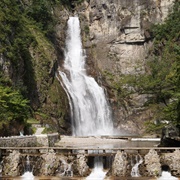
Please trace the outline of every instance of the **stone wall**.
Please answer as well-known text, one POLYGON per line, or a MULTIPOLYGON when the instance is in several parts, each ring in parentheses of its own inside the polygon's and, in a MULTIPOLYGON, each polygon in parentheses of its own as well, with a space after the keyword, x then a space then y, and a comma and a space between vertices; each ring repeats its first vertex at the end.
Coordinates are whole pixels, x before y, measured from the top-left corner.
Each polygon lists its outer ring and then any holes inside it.
MULTIPOLYGON (((29 153, 29 155, 24 155, 20 153, 16 150, 12 151, 7 155, 3 156, 2 169, 2 175, 11 176, 21 176, 24 172, 22 169, 24 168, 23 163, 25 164, 28 158, 31 167, 33 167, 33 175, 38 176, 44 175, 47 176, 55 176, 59 177, 66 176, 70 176, 87 177, 91 173, 91 169, 88 165, 88 161, 89 157, 82 153, 77 154, 79 155, 62 154, 54 152, 52 148, 38 155, 36 154, 29 153)), ((112 163, 106 170, 108 171, 107 174, 108 177, 131 177, 133 168, 135 164, 139 163, 137 167, 138 169, 138 175, 144 177, 157 177, 161 176, 161 165, 165 164, 169 166, 171 170, 171 174, 175 176, 180 177, 179 164, 180 166, 180 150, 178 149, 173 152, 166 152, 166 153, 158 151, 152 149, 144 155, 142 155, 128 151, 126 152, 122 151, 118 151, 114 157, 112 163)))
MULTIPOLYGON (((162 165, 166 165, 170 166, 171 174, 175 176, 180 177, 180 162, 179 164, 180 158, 180 150, 178 149, 173 152, 169 152, 163 153, 165 152, 159 152, 153 149, 150 149, 149 152, 144 155, 136 154, 129 153, 121 151, 118 151, 114 158, 114 160, 110 172, 108 172, 114 176, 123 177, 128 177, 132 176, 132 171, 136 163, 136 173, 139 172, 136 175, 147 177, 156 177, 161 176, 161 167, 162 165)), ((138 176, 133 176, 136 177, 138 176)))
POLYGON ((39 135, 23 136, 15 136, 0 138, 0 147, 35 147, 50 146, 54 146, 55 142, 57 142, 58 139, 59 141, 59 135, 57 134, 51 134, 49 135, 39 135))

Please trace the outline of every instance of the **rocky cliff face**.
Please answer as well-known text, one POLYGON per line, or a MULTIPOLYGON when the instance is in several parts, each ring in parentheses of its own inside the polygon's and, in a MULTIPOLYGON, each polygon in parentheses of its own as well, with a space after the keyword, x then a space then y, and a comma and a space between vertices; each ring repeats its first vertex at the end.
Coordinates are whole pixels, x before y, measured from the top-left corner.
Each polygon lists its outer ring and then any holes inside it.
MULTIPOLYGON (((133 0, 129 1, 125 0, 86 0, 75 7, 77 1, 73 1, 74 12, 70 12, 70 10, 60 6, 53 7, 50 14, 55 17, 57 21, 54 29, 53 42, 48 41, 44 35, 39 29, 29 25, 30 21, 25 25, 34 40, 35 44, 29 46, 28 62, 23 56, 18 61, 18 66, 13 69, 10 61, 1 54, 0 57, 0 66, 5 76, 9 76, 13 83, 17 86, 22 84, 27 90, 27 96, 30 101, 32 109, 35 113, 35 118, 42 120, 46 119, 49 124, 53 124, 61 134, 70 133, 70 122, 67 97, 63 89, 55 76, 55 72, 60 68, 63 68, 63 49, 65 45, 66 24, 69 16, 76 14, 79 16, 81 23, 82 35, 84 48, 87 50, 87 67, 88 73, 97 79, 101 78, 103 85, 107 87, 108 96, 112 106, 114 124, 120 131, 124 130, 133 133, 137 132, 144 133, 144 122, 153 116, 153 110, 144 107, 144 103, 148 100, 148 96, 135 93, 127 98, 119 98, 122 92, 118 94, 113 84, 115 82, 120 83, 122 75, 135 75, 139 73, 144 73, 144 63, 148 57, 148 53, 152 45, 150 28, 152 24, 163 22, 172 6, 174 0, 133 0)), ((22 0, 24 9, 31 5, 31 1, 27 0, 22 0)))
POLYGON ((112 1, 104 0, 93 0, 86 4, 86 9, 84 9, 84 12, 80 12, 80 15, 84 15, 88 21, 90 37, 89 40, 84 44, 88 46, 93 44, 97 47, 94 49, 96 56, 94 59, 98 66, 102 70, 107 70, 111 72, 116 75, 123 74, 135 73, 137 71, 135 68, 138 62, 142 64, 146 56, 146 52, 148 44, 147 42, 152 37, 149 30, 151 25, 155 23, 161 23, 167 17, 168 11, 171 7, 173 0, 149 0, 151 1, 141 0, 128 1, 124 0, 110 0, 112 1))
MULTIPOLYGON (((122 75, 129 75, 127 74, 135 75, 139 73, 144 73, 144 64, 148 56, 148 53, 152 45, 150 28, 152 24, 163 22, 172 6, 174 0, 135 0, 131 1, 121 0, 89 0, 91 1, 86 1, 80 6, 75 9, 79 16, 81 21, 83 41, 88 54, 87 63, 94 64, 95 68, 100 70, 105 76, 105 80, 111 87, 111 78, 105 75, 110 74, 113 79, 118 81, 122 75)), ((152 118, 153 114, 152 110, 148 109, 143 106, 148 98, 146 95, 142 95, 135 93, 128 99, 124 99, 119 104, 117 98, 110 87, 109 92, 112 104, 115 124, 120 130, 124 129, 126 131, 134 133, 138 131, 140 133, 144 133, 144 121, 152 118)))

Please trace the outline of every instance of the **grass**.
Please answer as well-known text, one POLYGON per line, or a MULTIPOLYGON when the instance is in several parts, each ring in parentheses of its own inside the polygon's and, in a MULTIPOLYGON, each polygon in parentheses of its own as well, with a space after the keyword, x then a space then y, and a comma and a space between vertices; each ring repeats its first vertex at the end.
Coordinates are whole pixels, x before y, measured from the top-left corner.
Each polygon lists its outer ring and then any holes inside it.
POLYGON ((31 118, 27 120, 27 123, 30 124, 37 124, 41 123, 37 120, 33 118, 31 118))

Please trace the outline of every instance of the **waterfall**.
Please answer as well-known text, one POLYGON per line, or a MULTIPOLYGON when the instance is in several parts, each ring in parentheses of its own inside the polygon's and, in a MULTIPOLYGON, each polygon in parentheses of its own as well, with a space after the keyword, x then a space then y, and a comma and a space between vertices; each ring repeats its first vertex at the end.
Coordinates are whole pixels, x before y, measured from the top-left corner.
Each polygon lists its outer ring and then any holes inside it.
POLYGON ((131 172, 131 176, 134 177, 140 177, 139 169, 139 165, 143 163, 143 159, 140 154, 137 154, 135 157, 135 163, 132 168, 131 172))
POLYGON ((110 108, 106 99, 105 93, 103 88, 98 85, 94 78, 87 75, 85 67, 85 63, 86 57, 85 52, 82 48, 81 38, 80 25, 78 17, 70 17, 68 21, 68 26, 66 42, 65 57, 64 66, 65 72, 59 71, 60 77, 61 75, 62 80, 70 101, 71 112, 72 124, 72 134, 76 136, 104 135, 113 135, 113 125, 111 116, 111 112, 110 108))
POLYGON ((94 169, 93 169, 91 174, 85 179, 88 180, 94 180, 92 179, 97 180, 103 180, 105 178, 106 174, 107 173, 103 171, 103 158, 98 156, 96 158, 95 156, 94 163, 94 169))
POLYGON ((25 172, 22 176, 21 175, 22 179, 26 180, 30 179, 28 180, 34 180, 34 176, 32 172, 33 169, 30 163, 29 156, 28 157, 27 155, 26 160, 24 168, 25 166, 25 172))
POLYGON ((3 166, 2 165, 3 161, 0 161, 0 178, 2 175, 3 166))
POLYGON ((26 159, 25 168, 25 172, 30 171, 28 172, 32 171, 30 164, 29 156, 27 155, 26 159))
POLYGON ((21 177, 23 178, 21 179, 28 180, 34 180, 34 176, 33 176, 32 172, 25 172, 21 177))

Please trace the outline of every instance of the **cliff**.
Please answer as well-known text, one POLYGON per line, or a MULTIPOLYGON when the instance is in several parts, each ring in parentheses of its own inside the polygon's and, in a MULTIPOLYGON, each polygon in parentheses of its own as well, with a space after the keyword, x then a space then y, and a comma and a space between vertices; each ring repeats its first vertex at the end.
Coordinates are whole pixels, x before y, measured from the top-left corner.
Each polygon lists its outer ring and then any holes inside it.
MULTIPOLYGON (((153 41, 151 29, 153 24, 163 23, 171 9, 172 11, 173 0, 152 0, 148 1, 144 0, 135 0, 131 1, 121 0, 92 0, 86 2, 76 10, 81 20, 82 32, 84 43, 84 47, 86 48, 88 55, 88 60, 89 64, 93 64, 101 73, 106 83, 106 86, 108 90, 113 112, 115 125, 119 128, 121 132, 127 131, 133 133, 143 133, 146 127, 144 122, 147 120, 152 120, 154 115, 154 109, 145 107, 144 105, 152 95, 140 94, 132 87, 125 88, 127 85, 122 77, 131 77, 140 74, 146 73, 145 64, 150 54, 153 45, 153 41), (128 89, 130 92, 132 88, 134 92, 133 94, 132 91, 128 97, 128 89)), ((89 71, 94 75, 94 72, 89 71)))
POLYGON ((130 77, 145 73, 145 64, 148 58, 153 45, 151 30, 152 24, 162 23, 166 18, 173 5, 174 0, 134 0, 130 1, 122 0, 96 0, 76 1, 67 1, 67 3, 61 3, 65 1, 34 2, 36 1, 23 0, 18 2, 18 9, 16 3, 12 6, 11 2, 6 1, 1 2, 1 8, 3 13, 1 21, 3 25, 2 27, 1 45, 2 51, 0 55, 0 65, 4 77, 8 77, 12 87, 19 89, 25 98, 29 99, 33 117, 43 123, 49 124, 52 129, 56 129, 60 134, 69 134, 71 130, 70 125, 70 119, 69 106, 67 96, 56 77, 57 70, 63 68, 63 61, 64 57, 63 50, 65 46, 66 26, 68 17, 72 15, 78 15, 81 22, 83 45, 87 53, 87 69, 89 74, 102 82, 102 84, 106 87, 109 100, 112 106, 114 124, 118 128, 121 133, 126 132, 143 134, 146 128, 144 124, 147 120, 152 120, 154 114, 154 110, 144 105, 152 95, 142 94, 135 91, 133 87, 127 85, 122 77, 130 75, 130 77), (7 13, 5 7, 7 2, 11 12, 15 13, 9 15, 10 21, 3 15, 7 13), (133 89, 133 93, 128 93, 127 89, 133 89), (13 24, 18 22, 17 27, 13 24), (5 41, 3 37, 7 37, 5 41), (25 42, 21 42, 23 38, 25 42), (6 27, 7 24, 11 26, 6 27))
POLYGON ((1 28, 0 45, 1 49, 0 56, 0 77, 2 89, 0 95, 1 101, 5 104, 1 107, 0 126, 1 131, 0 135, 18 135, 21 130, 26 134, 32 133, 28 130, 27 118, 33 118, 38 120, 42 124, 49 124, 49 129, 63 133, 69 133, 70 129, 69 120, 68 100, 64 91, 56 77, 56 71, 63 58, 64 37, 66 22, 68 15, 63 5, 52 1, 29 1, 26 0, 22 1, 3 1, 0 3, 1 15, 1 23, 0 30, 1 28), (3 92, 6 86, 10 88, 12 92, 17 91, 20 97, 22 96, 29 101, 26 106, 20 102, 19 97, 16 98, 14 104, 13 104, 11 99, 7 99, 9 92, 3 92), (20 119, 20 115, 24 110, 21 105, 26 107, 27 112, 26 117, 20 119), (14 106, 20 109, 17 116, 14 118, 15 111, 13 108, 14 106), (60 36, 56 36, 56 32, 60 34, 60 36), (66 19, 63 18, 64 14, 66 15, 66 19))

